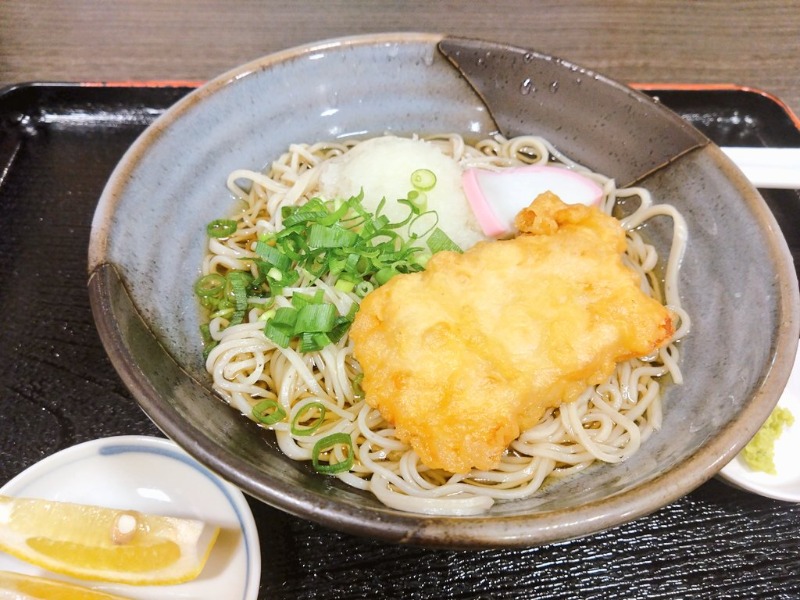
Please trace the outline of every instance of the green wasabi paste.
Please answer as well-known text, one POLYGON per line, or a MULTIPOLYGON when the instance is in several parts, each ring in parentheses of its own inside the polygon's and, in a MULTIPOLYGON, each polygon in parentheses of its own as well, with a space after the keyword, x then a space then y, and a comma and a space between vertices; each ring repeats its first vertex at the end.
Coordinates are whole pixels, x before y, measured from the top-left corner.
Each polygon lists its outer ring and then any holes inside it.
POLYGON ((755 471, 762 471, 772 475, 777 474, 774 462, 774 445, 784 428, 792 425, 794 421, 792 413, 786 408, 778 407, 772 413, 754 437, 744 448, 742 456, 746 464, 755 471))

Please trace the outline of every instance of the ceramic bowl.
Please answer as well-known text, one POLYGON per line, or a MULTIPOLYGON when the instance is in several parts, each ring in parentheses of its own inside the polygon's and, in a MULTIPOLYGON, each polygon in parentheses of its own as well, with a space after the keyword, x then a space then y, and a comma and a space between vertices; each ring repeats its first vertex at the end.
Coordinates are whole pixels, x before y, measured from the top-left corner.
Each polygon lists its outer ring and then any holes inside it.
MULTIPOLYGON (((98 330, 114 365, 146 413, 171 438, 201 462, 265 503, 335 528, 392 541, 455 547, 522 546, 581 536, 642 516, 680 497, 716 474, 755 432, 776 403, 790 373, 798 339, 798 287, 790 256, 777 224, 759 194, 713 143, 652 99, 594 72, 532 50, 432 34, 397 33, 330 40, 273 54, 223 74, 182 99, 143 133, 115 169, 98 205, 92 227, 89 257, 89 290, 98 330), (498 130, 508 136, 526 133, 543 135, 576 161, 615 178, 619 185, 637 182, 651 189, 655 201, 676 204, 689 222, 689 243, 680 274, 683 303, 693 318, 693 330, 682 344, 685 384, 667 389, 663 427, 634 457, 620 465, 597 468, 526 500, 498 504, 484 516, 455 518, 412 515, 386 508, 371 497, 313 473, 307 466, 285 458, 268 442, 266 434, 214 396, 202 364, 198 309, 191 291, 204 252, 204 225, 234 205, 224 186, 228 173, 238 167, 262 168, 292 142, 395 133, 453 131, 479 137, 498 130)), ((664 252, 669 226, 653 226, 649 240, 664 252)))

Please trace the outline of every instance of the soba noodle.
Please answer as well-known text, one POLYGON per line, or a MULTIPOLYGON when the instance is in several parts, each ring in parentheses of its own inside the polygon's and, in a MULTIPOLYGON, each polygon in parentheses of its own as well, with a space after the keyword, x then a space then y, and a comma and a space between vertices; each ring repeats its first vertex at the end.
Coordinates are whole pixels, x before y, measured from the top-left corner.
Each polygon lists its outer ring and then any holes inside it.
MULTIPOLYGON (((427 137, 463 167, 499 168, 526 164, 556 162, 587 175, 604 187, 603 211, 611 215, 621 200, 636 207, 620 220, 627 233, 626 264, 639 275, 643 290, 665 303, 678 317, 679 325, 671 343, 651 356, 621 363, 607 382, 587 389, 578 400, 550 410, 537 425, 523 432, 510 446, 497 469, 457 475, 424 467, 413 450, 395 437, 393 427, 366 403, 358 387, 360 367, 353 357, 352 341, 346 336, 320 350, 306 353, 281 347, 264 335, 264 311, 290 305, 293 293, 315 294, 318 290, 345 315, 360 298, 355 293, 339 291, 331 277, 318 279, 306 274, 271 300, 250 297, 246 316, 241 324, 229 325, 228 315, 212 315, 207 329, 215 344, 205 364, 213 379, 213 389, 234 408, 252 418, 253 407, 266 399, 286 413, 283 419, 270 425, 281 451, 297 461, 310 461, 315 443, 334 433, 344 433, 352 439, 353 465, 348 471, 334 475, 348 485, 371 492, 383 503, 398 510, 428 514, 467 515, 485 512, 495 501, 527 498, 536 492, 547 478, 559 478, 578 473, 596 462, 619 463, 634 454, 646 438, 660 427, 662 417, 661 388, 668 375, 677 384, 682 380, 676 343, 688 330, 689 320, 679 303, 678 269, 686 242, 686 227, 680 213, 671 205, 654 205, 647 190, 640 188, 617 189, 613 180, 589 171, 566 158, 540 137, 524 136, 508 140, 497 136, 469 146, 459 134, 427 137), (655 270, 660 260, 654 248, 642 239, 640 226, 660 214, 673 220, 673 238, 669 255, 663 262, 663 280, 655 270), (312 433, 292 429, 296 418, 319 420, 312 433)), ((358 142, 295 144, 263 173, 241 169, 230 174, 226 185, 244 207, 234 218, 238 229, 226 239, 210 239, 202 274, 251 269, 256 238, 282 229, 281 207, 304 202, 315 195, 321 163, 344 153, 358 142)), ((329 458, 333 463, 347 459, 345 447, 334 447, 329 458)))

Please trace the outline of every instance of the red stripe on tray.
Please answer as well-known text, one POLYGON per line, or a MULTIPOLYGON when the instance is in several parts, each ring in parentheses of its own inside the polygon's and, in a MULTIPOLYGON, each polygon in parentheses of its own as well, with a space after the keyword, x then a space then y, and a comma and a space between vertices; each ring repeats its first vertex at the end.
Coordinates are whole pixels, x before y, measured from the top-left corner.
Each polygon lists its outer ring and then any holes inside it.
POLYGON ((739 91, 757 94, 766 98, 779 106, 787 115, 799 131, 800 129, 800 119, 787 104, 778 97, 762 89, 737 84, 717 83, 630 83, 629 85, 634 88, 641 91, 657 91, 661 90, 674 91, 713 91, 717 90, 726 91, 739 91))

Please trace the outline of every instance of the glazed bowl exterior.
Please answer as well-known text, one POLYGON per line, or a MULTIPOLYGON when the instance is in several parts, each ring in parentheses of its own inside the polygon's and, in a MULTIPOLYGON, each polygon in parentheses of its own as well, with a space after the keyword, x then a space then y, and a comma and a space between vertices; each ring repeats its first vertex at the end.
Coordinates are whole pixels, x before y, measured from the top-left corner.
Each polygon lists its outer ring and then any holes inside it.
MULTIPOLYGON (((791 371, 798 338, 798 287, 792 261, 778 226, 760 195, 714 144, 652 99, 591 71, 531 50, 434 34, 396 33, 331 40, 276 53, 231 70, 191 93, 154 122, 130 148, 110 178, 96 210, 89 249, 89 290, 98 330, 112 362, 142 408, 167 435, 200 461, 251 495, 284 511, 353 533, 394 541, 445 547, 494 547, 530 545, 586 535, 650 513, 688 492, 716 474, 751 437, 775 405, 791 371), (496 504, 486 515, 470 517, 423 516, 399 512, 281 455, 267 433, 216 398, 204 368, 199 328, 201 313, 191 290, 204 254, 206 223, 232 211, 233 200, 224 186, 228 173, 238 168, 261 169, 292 143, 396 133, 458 132, 475 139, 499 131, 508 136, 526 133, 544 136, 572 159, 616 179, 619 185, 635 183, 648 187, 655 201, 674 204, 686 217, 690 235, 680 274, 681 299, 694 324, 681 346, 685 384, 667 386, 663 425, 633 457, 621 464, 600 466, 547 488, 529 499, 496 504)), ((663 218, 648 228, 648 240, 665 253, 671 233, 671 221, 663 218)))

